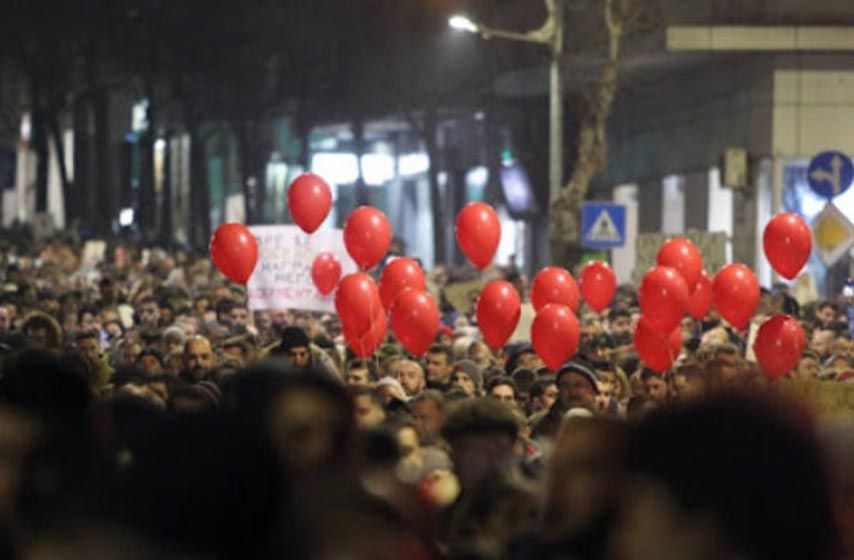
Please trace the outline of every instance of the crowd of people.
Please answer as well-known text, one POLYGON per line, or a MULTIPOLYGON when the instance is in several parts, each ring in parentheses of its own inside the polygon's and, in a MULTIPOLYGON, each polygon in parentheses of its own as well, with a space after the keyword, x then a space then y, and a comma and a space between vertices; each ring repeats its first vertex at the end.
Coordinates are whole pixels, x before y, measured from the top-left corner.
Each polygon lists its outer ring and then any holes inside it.
MULTIPOLYGON (((556 371, 548 370, 522 334, 496 352, 482 341, 473 311, 453 309, 442 296, 444 274, 434 274, 432 287, 443 304, 443 325, 426 356, 411 356, 390 336, 371 359, 355 359, 346 347, 336 316, 290 310, 249 311, 243 288, 224 281, 204 255, 112 246, 103 262, 87 262, 76 244, 58 239, 47 243, 7 245, 0 256, 2 287, 0 297, 0 558, 302 558, 717 559, 844 558, 854 555, 854 425, 823 422, 763 376, 751 358, 750 341, 756 327, 738 333, 713 314, 701 321, 683 319, 681 356, 664 375, 646 368, 633 349, 632 335, 639 313, 633 288, 622 287, 608 312, 581 311, 582 339, 578 354, 556 371)), ((854 348, 844 308, 831 301, 802 307, 782 289, 764 292, 757 319, 783 310, 802 319, 810 347, 789 377, 793 380, 854 381, 854 348)), ((525 294, 525 277, 511 267, 501 272, 525 294)))

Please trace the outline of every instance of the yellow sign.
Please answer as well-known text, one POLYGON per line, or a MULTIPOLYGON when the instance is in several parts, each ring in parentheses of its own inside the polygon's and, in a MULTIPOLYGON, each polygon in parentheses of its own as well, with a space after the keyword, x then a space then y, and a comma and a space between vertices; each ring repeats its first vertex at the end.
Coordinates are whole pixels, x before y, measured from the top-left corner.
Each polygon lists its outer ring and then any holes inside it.
POLYGON ((827 266, 831 266, 843 256, 854 244, 854 226, 835 205, 829 202, 812 223, 815 242, 815 251, 827 266))

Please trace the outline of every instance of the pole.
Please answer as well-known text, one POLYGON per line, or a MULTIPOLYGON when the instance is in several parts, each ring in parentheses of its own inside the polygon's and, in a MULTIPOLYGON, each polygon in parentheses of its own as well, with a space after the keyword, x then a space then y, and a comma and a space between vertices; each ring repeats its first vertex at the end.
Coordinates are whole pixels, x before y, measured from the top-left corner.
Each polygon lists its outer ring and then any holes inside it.
POLYGON ((563 186, 563 93, 562 72, 563 38, 564 19, 563 14, 563 0, 554 0, 554 10, 551 15, 554 20, 554 33, 552 45, 550 72, 550 137, 549 182, 550 200, 555 200, 563 186))

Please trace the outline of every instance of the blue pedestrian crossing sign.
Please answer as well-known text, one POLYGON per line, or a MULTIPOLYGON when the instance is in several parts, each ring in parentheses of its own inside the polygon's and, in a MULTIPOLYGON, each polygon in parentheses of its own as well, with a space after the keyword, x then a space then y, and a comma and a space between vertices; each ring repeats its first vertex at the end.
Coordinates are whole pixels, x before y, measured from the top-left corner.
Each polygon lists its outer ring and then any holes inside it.
POLYGON ((826 151, 815 156, 810 162, 807 172, 807 180, 811 189, 818 195, 827 199, 831 199, 845 192, 851 185, 854 180, 854 165, 848 156, 838 151, 826 151))
POLYGON ((602 202, 584 202, 582 209, 582 233, 581 244, 583 248, 594 249, 606 249, 619 248, 625 246, 626 216, 626 209, 624 205, 602 202))

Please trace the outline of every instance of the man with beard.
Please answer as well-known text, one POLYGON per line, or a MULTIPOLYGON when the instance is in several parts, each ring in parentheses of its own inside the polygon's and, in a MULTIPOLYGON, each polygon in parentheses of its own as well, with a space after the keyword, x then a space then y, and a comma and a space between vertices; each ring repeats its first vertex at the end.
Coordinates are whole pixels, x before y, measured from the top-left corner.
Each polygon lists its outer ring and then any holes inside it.
POLYGON ((209 378, 210 374, 215 362, 216 356, 209 340, 202 336, 197 335, 186 341, 184 353, 184 369, 180 375, 181 379, 190 384, 194 384, 209 378))
POLYGON ((591 363, 582 358, 575 358, 563 366, 557 373, 556 382, 558 389, 558 397, 555 403, 545 412, 532 417, 533 433, 533 438, 554 438, 560 427, 565 414, 572 409, 579 408, 592 412, 596 410, 596 396, 598 392, 597 380, 591 363))

